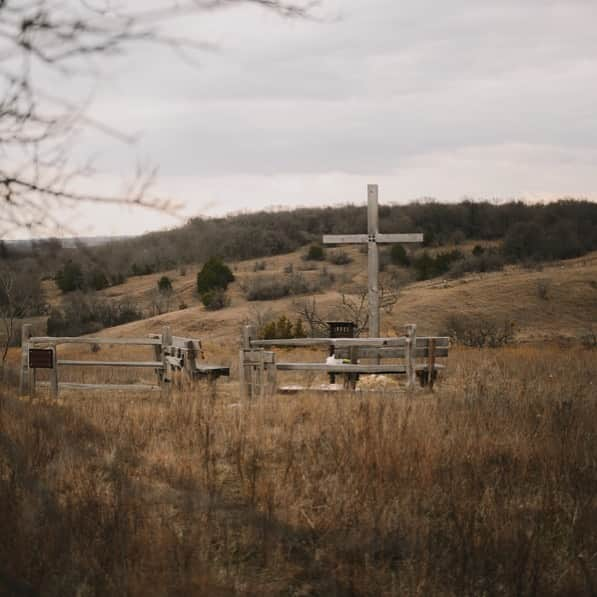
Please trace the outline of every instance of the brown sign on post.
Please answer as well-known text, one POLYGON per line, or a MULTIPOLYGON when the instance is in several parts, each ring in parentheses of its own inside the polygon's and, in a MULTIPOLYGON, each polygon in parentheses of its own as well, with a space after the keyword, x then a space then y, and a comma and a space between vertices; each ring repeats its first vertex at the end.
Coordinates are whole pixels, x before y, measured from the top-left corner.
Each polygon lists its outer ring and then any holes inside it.
POLYGON ((53 349, 29 349, 29 369, 50 369, 54 368, 54 364, 53 349))

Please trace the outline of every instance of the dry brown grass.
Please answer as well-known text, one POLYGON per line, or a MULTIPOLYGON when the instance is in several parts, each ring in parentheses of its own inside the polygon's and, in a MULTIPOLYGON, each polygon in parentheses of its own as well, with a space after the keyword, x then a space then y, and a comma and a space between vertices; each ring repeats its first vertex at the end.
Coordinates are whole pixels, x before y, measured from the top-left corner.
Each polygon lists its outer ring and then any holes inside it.
MULTIPOLYGON (((515 323, 517 340, 525 341, 550 340, 559 338, 580 339, 597 319, 597 253, 592 253, 581 258, 545 265, 541 272, 517 267, 508 267, 505 271, 473 275, 450 281, 432 280, 410 284, 401 289, 399 301, 391 314, 384 314, 382 334, 390 334, 408 323, 417 322, 419 334, 438 334, 444 331, 446 318, 451 315, 490 316, 500 322, 507 319, 515 323), (549 292, 547 300, 538 295, 538 283, 549 283, 549 292)), ((176 311, 102 331, 101 335, 120 337, 159 333, 162 325, 171 325, 174 334, 207 339, 208 356, 219 355, 222 344, 238 343, 241 322, 248 320, 254 308, 294 317, 293 298, 247 303, 240 288, 241 284, 263 272, 253 272, 254 260, 235 264, 236 282, 230 286, 231 307, 215 312, 206 312, 194 294, 193 280, 196 273, 190 267, 183 278, 170 271, 177 297, 172 304, 177 305, 179 299, 187 303, 190 308, 176 311)), ((105 290, 99 294, 125 296, 147 309, 147 294, 161 274, 131 278, 124 285, 105 290)), ((344 266, 324 265, 340 280, 346 278, 366 283, 366 256, 349 247, 354 262, 344 266)), ((282 275, 287 263, 300 263, 299 253, 265 259, 267 275, 282 275)), ((322 314, 341 300, 336 288, 315 296, 322 314)))
POLYGON ((223 384, 214 396, 206 388, 170 398, 66 394, 59 402, 20 399, 4 391, 0 409, 0 593, 58 595, 593 595, 597 589, 597 410, 595 352, 526 347, 484 351, 454 351, 449 375, 434 395, 357 397, 283 397, 237 406, 235 384, 223 384))

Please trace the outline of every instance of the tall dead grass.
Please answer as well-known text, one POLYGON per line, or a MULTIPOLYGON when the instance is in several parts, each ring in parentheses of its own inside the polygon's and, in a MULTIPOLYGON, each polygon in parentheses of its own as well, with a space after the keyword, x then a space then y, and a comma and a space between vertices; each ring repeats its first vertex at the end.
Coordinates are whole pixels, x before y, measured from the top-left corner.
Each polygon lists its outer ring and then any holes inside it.
POLYGON ((79 595, 593 595, 597 589, 597 410, 595 352, 526 347, 484 351, 456 351, 450 362, 450 374, 434 395, 357 397, 281 397, 241 406, 225 391, 214 396, 205 388, 166 400, 156 398, 91 395, 68 395, 57 404, 44 400, 27 401, 4 392, 0 404, 0 589, 8 594, 79 595))

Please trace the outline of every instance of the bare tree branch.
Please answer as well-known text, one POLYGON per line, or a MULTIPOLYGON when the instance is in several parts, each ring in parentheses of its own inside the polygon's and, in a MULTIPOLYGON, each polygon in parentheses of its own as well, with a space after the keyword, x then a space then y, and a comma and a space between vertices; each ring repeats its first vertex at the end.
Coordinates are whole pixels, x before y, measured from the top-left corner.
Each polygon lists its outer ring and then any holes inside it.
POLYGON ((149 192, 156 169, 142 170, 126 194, 100 195, 82 191, 82 182, 92 174, 89 166, 78 164, 73 155, 74 139, 81 130, 93 128, 128 144, 134 139, 86 115, 87 102, 79 103, 50 92, 41 82, 46 73, 55 76, 87 78, 93 59, 105 60, 124 53, 140 43, 158 44, 182 54, 183 59, 190 59, 184 52, 205 51, 213 47, 202 40, 171 36, 166 30, 168 20, 243 4, 260 6, 286 17, 308 17, 315 2, 274 0, 157 0, 152 8, 135 12, 126 9, 125 4, 102 0, 0 0, 0 234, 22 230, 37 233, 54 225, 56 208, 87 202, 126 204, 172 213, 175 205, 171 200, 151 196, 149 192))

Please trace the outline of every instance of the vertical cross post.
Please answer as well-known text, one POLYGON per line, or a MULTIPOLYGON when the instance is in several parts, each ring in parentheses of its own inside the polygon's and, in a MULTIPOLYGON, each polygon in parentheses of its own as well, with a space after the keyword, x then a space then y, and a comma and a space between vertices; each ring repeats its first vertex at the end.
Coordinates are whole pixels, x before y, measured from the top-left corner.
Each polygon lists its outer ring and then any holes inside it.
POLYGON ((368 298, 369 320, 369 337, 380 337, 380 311, 379 306, 380 302, 379 275, 379 243, 419 243, 423 241, 423 234, 419 233, 397 234, 385 234, 379 232, 378 197, 378 185, 371 183, 368 187, 368 234, 323 235, 323 244, 358 244, 367 243, 368 247, 368 298))
POLYGON ((377 241, 378 229, 378 184, 368 185, 368 299, 369 321, 369 337, 380 337, 379 287, 379 249, 377 241))

